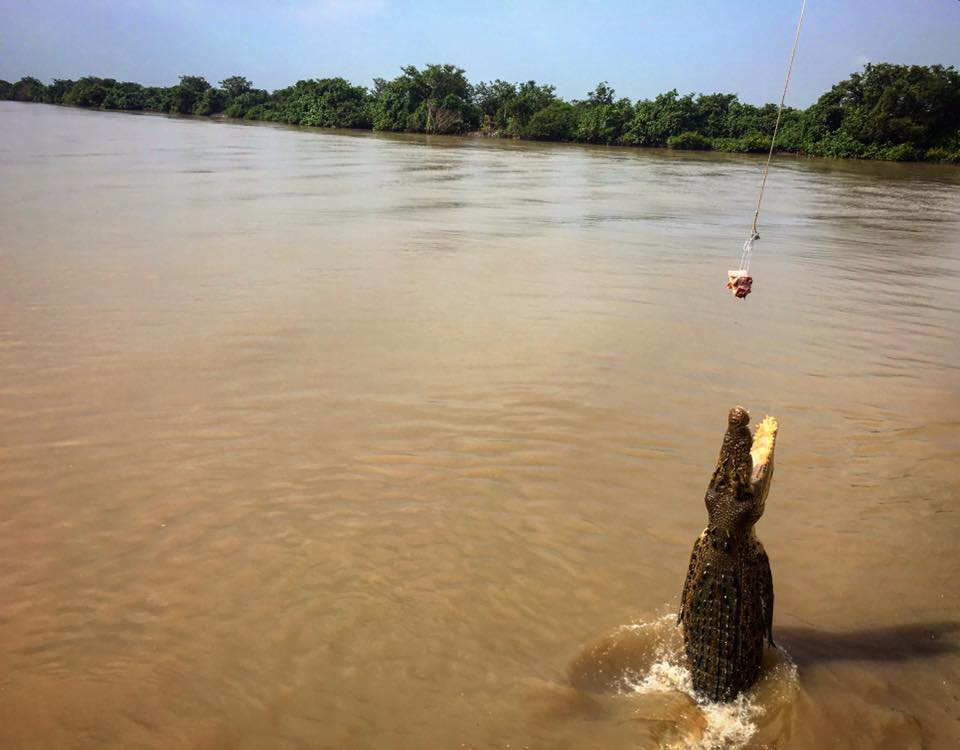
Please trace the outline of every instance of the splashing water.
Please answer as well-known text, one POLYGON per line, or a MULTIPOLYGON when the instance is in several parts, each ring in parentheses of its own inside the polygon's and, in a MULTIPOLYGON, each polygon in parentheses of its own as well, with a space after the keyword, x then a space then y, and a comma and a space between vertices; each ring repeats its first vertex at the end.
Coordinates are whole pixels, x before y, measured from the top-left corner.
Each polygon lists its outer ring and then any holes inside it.
MULTIPOLYGON (((796 665, 783 649, 770 650, 760 679, 755 686, 729 703, 711 703, 697 696, 693 689, 692 676, 685 663, 682 644, 676 625, 676 618, 671 613, 651 622, 636 623, 622 627, 606 641, 620 646, 632 642, 647 644, 647 659, 635 660, 631 655, 625 658, 620 675, 610 674, 611 684, 619 695, 652 697, 685 695, 698 719, 692 722, 683 713, 667 718, 637 715, 639 719, 673 724, 675 731, 669 739, 664 737, 664 747, 674 750, 738 750, 746 746, 757 734, 764 715, 792 701, 799 685, 796 665)), ((623 651, 635 655, 641 651, 634 644, 623 651)), ((615 648, 607 645, 605 654, 608 658, 615 648)))

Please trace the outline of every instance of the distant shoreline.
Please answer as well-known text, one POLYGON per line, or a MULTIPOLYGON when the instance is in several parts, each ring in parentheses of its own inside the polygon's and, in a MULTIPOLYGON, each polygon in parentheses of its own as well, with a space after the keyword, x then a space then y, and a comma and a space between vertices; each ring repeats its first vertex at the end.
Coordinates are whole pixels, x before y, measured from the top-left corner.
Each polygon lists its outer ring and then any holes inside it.
MULTIPOLYGON (((452 65, 427 65, 423 70, 408 65, 394 80, 375 79, 372 91, 339 78, 303 80, 272 93, 256 88, 243 76, 231 76, 215 87, 199 76, 182 76, 178 85, 154 88, 107 78, 54 79, 48 86, 29 75, 14 83, 0 80, 0 100, 66 105, 84 109, 183 115, 242 121, 261 121, 325 129, 364 130, 640 147, 661 147, 675 150, 767 154, 778 111, 777 105, 754 106, 740 102, 735 94, 679 94, 675 89, 647 101, 621 98, 603 81, 582 100, 566 101, 556 96, 554 87, 530 81, 515 84, 502 81, 470 84, 463 70, 452 65)), ((782 153, 848 159, 960 164, 960 75, 953 67, 880 64, 870 64, 836 85, 806 110, 784 108, 775 150, 782 153)))
MULTIPOLYGON (((321 135, 340 135, 344 137, 386 137, 420 139, 436 139, 458 141, 486 141, 492 145, 527 144, 538 144, 546 146, 579 147, 621 150, 628 152, 665 152, 689 156, 736 156, 760 162, 765 159, 766 153, 675 149, 665 146, 632 146, 624 144, 601 144, 570 141, 550 141, 538 139, 491 135, 478 131, 448 134, 412 132, 379 131, 368 128, 326 127, 306 125, 295 125, 283 122, 237 118, 220 114, 211 116, 141 110, 111 110, 95 109, 65 104, 46 104, 52 107, 68 110, 159 118, 200 123, 235 125, 254 127, 272 127, 293 132, 321 135)), ((777 159, 863 164, 944 167, 950 169, 956 165, 946 162, 874 160, 822 156, 778 150, 775 155, 777 159)), ((30 102, 15 102, 22 105, 30 102)))

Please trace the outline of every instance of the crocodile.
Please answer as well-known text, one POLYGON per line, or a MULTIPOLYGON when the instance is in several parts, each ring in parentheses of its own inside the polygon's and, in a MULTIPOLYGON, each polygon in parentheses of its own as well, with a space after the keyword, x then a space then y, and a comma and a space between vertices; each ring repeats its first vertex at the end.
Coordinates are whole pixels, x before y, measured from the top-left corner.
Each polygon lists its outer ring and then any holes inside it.
POLYGON ((763 546, 756 536, 754 526, 763 513, 773 474, 773 457, 778 426, 774 417, 765 417, 752 438, 749 427, 750 414, 738 405, 729 411, 727 427, 717 463, 705 495, 709 524, 695 542, 682 592, 678 623, 682 626, 686 654, 695 692, 709 701, 727 702, 751 687, 758 677, 764 650, 764 640, 774 647, 772 628, 774 595, 771 568, 763 546))

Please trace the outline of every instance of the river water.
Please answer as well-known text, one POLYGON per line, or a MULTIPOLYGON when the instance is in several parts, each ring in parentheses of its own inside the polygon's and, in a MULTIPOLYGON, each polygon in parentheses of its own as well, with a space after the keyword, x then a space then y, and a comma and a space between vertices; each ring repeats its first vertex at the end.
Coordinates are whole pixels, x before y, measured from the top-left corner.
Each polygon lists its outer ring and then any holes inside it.
POLYGON ((960 740, 960 337, 960 169, 777 158, 770 178, 753 265, 754 294, 739 303, 723 288, 750 222, 762 161, 755 157, 315 131, 0 103, 0 748, 371 748, 954 748, 960 740), (691 546, 706 520, 703 498, 731 405, 780 418, 776 476, 758 530, 773 563, 776 640, 760 685, 732 708, 692 702, 673 623, 691 546))

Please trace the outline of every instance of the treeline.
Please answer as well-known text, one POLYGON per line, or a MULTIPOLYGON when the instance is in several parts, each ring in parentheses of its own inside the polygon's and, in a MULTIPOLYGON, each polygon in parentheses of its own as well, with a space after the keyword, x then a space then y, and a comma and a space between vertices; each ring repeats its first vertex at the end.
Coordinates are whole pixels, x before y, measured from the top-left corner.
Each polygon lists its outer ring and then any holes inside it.
MULTIPOLYGON (((199 76, 183 76, 175 86, 155 87, 95 77, 72 80, 54 79, 49 86, 30 76, 13 83, 0 80, 0 99, 51 103, 109 110, 147 111, 274 121, 297 125, 443 134, 479 133, 493 136, 588 143, 744 152, 767 152, 777 113, 776 105, 755 106, 741 102, 735 94, 680 94, 675 90, 635 103, 617 96, 607 83, 601 83, 582 100, 566 101, 556 95, 555 87, 530 81, 516 84, 499 80, 472 85, 458 66, 431 64, 421 69, 408 65, 394 80, 375 79, 371 90, 338 78, 299 81, 295 85, 272 92, 256 88, 243 76, 228 77, 216 88, 199 76)), ((836 85, 807 110, 785 108, 776 147, 787 152, 831 157, 960 163, 960 75, 953 67, 871 64, 836 85)))

